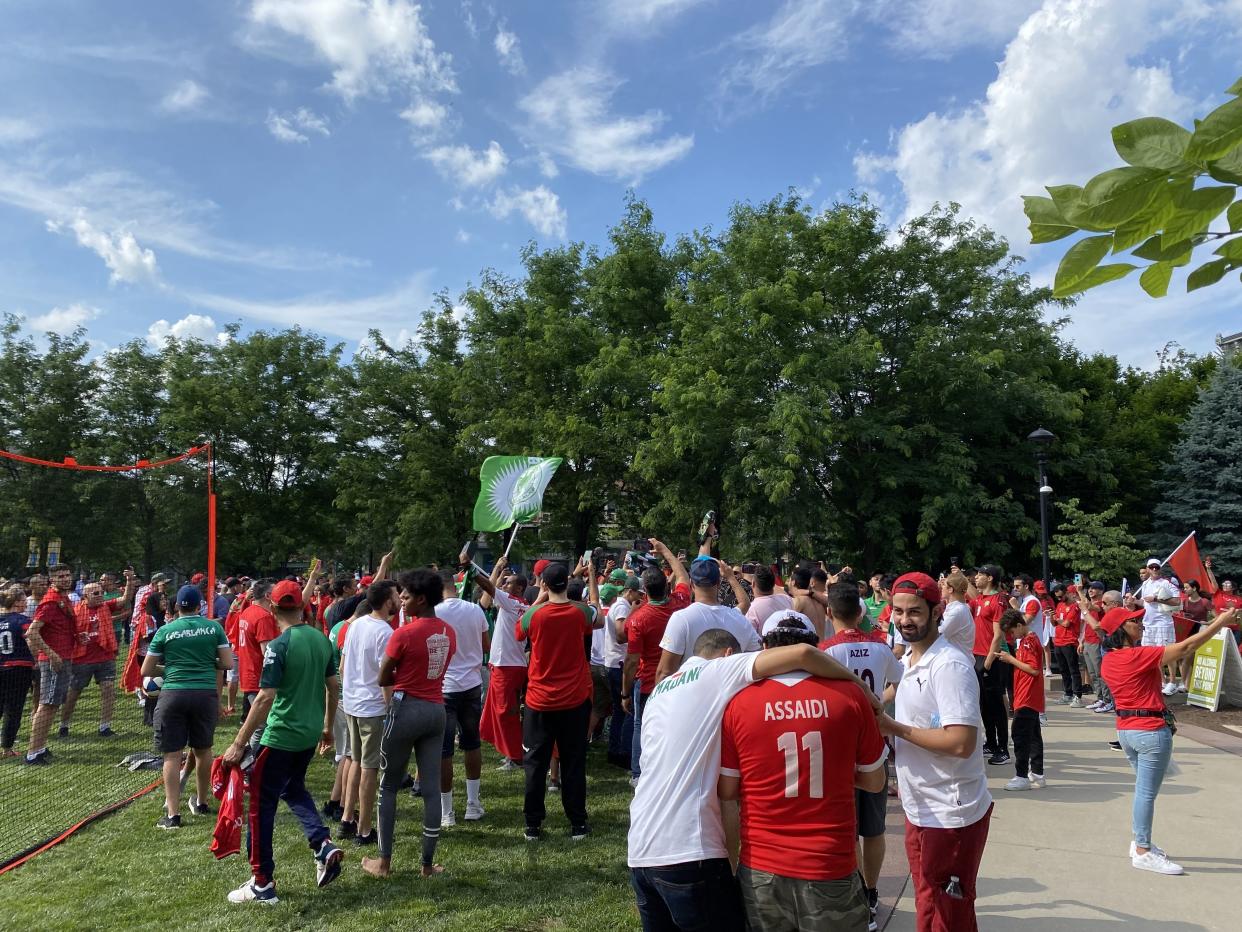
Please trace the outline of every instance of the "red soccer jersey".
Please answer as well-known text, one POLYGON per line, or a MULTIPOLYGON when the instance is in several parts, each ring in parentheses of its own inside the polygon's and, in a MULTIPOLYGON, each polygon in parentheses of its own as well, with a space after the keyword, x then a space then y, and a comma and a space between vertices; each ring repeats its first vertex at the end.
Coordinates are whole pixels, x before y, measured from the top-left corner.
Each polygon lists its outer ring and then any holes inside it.
POLYGON ((408 696, 443 705, 443 677, 456 648, 456 633, 452 626, 436 617, 419 617, 411 619, 395 631, 387 642, 386 655, 397 661, 393 690, 403 692, 408 696))
MULTIPOLYGON (((1164 648, 1156 646, 1117 649, 1107 652, 1101 662, 1101 673, 1112 694, 1116 710, 1148 710, 1159 713, 1166 707, 1161 690, 1162 680, 1160 669, 1164 648)), ((1158 730, 1165 726, 1164 717, 1160 715, 1133 717, 1117 717, 1116 724, 1117 730, 1158 730)))
POLYGON ((529 639, 531 645, 526 696, 526 705, 538 711, 550 711, 570 709, 581 705, 592 695, 593 687, 583 639, 593 634, 593 609, 585 604, 571 601, 562 603, 550 602, 528 610, 515 625, 515 635, 518 641, 529 639))
POLYGON ((271 612, 256 603, 248 606, 241 612, 238 621, 238 663, 240 687, 243 693, 252 693, 258 691, 263 662, 263 650, 261 645, 275 639, 279 634, 275 620, 271 612))
MULTIPOLYGON (((1242 609, 1242 597, 1235 592, 1227 593, 1223 591, 1218 591, 1213 598, 1213 604, 1215 611, 1219 614, 1231 608, 1235 608, 1242 609)), ((1239 620, 1236 616, 1233 621, 1224 626, 1233 629, 1239 629, 1239 620)))
POLYGON ((1056 623, 1053 634, 1053 643, 1057 646, 1070 646, 1077 645, 1082 624, 1081 609, 1076 603, 1062 602, 1057 604, 1053 616, 1056 623))
POLYGON ((972 653, 976 656, 986 657, 990 649, 994 635, 993 623, 998 622, 1007 605, 1007 598, 1000 593, 978 596, 971 604, 975 621, 975 639, 972 653))
POLYGON ((1042 713, 1046 711, 1043 671, 1044 654, 1039 638, 1028 632, 1017 645, 1014 658, 1033 667, 1038 672, 1033 675, 1015 667, 1013 671, 1013 709, 1026 708, 1042 713))
POLYGON ((723 717, 721 737, 721 773, 740 777, 741 832, 741 862, 754 870, 810 881, 829 881, 847 877, 857 869, 856 846, 855 770, 879 767, 885 758, 885 746, 868 703, 855 684, 796 674, 760 681, 748 687, 731 700, 723 717))
POLYGON ((640 690, 643 695, 649 695, 655 687, 655 676, 661 655, 660 643, 672 613, 690 605, 690 592, 684 584, 678 584, 669 598, 661 603, 648 602, 635 609, 626 620, 627 642, 627 653, 639 656, 636 678, 640 683, 640 690))
MULTIPOLYGON (((54 588, 49 587, 35 611, 34 620, 42 623, 39 635, 43 642, 65 661, 72 662, 77 649, 77 620, 72 604, 66 595, 61 594, 54 588)), ((41 650, 37 660, 44 661, 48 659, 48 655, 41 650)))
POLYGON ((119 603, 115 600, 106 601, 91 609, 84 600, 76 605, 78 646, 73 662, 77 664, 107 663, 115 660, 118 651, 113 622, 113 613, 119 609, 119 603))

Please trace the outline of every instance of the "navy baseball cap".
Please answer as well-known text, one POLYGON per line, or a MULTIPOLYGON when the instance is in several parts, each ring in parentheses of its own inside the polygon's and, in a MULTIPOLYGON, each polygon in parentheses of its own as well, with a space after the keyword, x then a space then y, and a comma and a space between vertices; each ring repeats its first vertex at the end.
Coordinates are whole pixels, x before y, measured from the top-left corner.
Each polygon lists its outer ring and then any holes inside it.
POLYGON ((199 589, 194 585, 184 585, 178 590, 175 602, 176 606, 180 608, 191 609, 196 609, 200 607, 202 601, 199 589))
POLYGON ((690 567, 689 574, 693 583, 699 586, 711 586, 720 584, 721 574, 719 564, 711 557, 700 555, 693 560, 690 567))

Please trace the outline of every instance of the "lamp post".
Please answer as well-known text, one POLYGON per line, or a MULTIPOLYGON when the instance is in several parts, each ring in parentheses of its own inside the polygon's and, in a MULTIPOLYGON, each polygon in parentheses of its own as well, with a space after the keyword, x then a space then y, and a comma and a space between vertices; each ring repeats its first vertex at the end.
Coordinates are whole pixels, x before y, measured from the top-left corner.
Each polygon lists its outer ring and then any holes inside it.
POLYGON ((1048 483, 1047 474, 1048 448, 1057 439, 1052 432, 1040 427, 1028 435, 1028 441, 1035 445, 1035 454, 1039 472, 1039 490, 1042 551, 1042 576, 1046 589, 1051 590, 1049 563, 1049 532, 1048 499, 1053 490, 1048 483))

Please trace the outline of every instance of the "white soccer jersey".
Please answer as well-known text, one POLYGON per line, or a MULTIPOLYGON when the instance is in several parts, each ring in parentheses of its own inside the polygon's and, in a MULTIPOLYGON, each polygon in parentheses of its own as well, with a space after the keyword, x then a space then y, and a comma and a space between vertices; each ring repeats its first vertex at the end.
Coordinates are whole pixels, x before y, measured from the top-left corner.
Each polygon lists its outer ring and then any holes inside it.
POLYGON ((854 673, 868 685, 877 698, 881 697, 886 685, 900 682, 903 669, 887 643, 876 640, 870 635, 854 629, 839 632, 824 642, 823 649, 828 655, 854 673))

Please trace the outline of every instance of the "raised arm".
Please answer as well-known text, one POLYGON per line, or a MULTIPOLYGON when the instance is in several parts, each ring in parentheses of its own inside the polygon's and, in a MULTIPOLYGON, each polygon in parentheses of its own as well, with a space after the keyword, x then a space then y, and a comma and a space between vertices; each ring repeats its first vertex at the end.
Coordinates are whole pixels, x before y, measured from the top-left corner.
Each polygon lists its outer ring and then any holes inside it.
POLYGON ((1232 621, 1238 611, 1234 607, 1226 611, 1218 614, 1216 618, 1198 632, 1177 643, 1164 647, 1162 662, 1167 663, 1178 660, 1188 655, 1192 655, 1201 646, 1209 640, 1226 624, 1232 621))
POLYGON ((677 585, 683 585, 691 589, 691 580, 682 561, 661 541, 651 537, 649 541, 653 551, 660 555, 669 565, 672 570, 677 585))
POLYGON ((737 578, 730 564, 722 560, 718 560, 722 575, 732 590, 737 601, 737 610, 743 614, 749 610, 752 600, 737 578))
POLYGON ((393 555, 393 551, 389 551, 388 553, 384 554, 379 565, 373 576, 373 582, 378 582, 387 578, 390 568, 393 555))
POLYGON ((309 605, 315 586, 315 581, 320 563, 319 558, 313 557, 307 572, 307 579, 302 591, 302 601, 303 605, 309 605))

